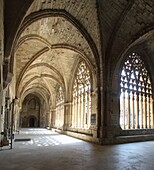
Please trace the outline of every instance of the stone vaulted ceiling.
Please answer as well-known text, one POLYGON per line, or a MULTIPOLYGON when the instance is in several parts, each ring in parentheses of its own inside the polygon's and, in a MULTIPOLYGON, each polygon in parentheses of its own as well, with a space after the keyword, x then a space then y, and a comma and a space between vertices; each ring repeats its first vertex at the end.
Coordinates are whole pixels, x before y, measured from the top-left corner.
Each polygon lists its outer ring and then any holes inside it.
POLYGON ((151 58, 151 62, 153 59, 154 53, 152 52, 154 48, 153 43, 149 43, 154 40, 153 32, 154 28, 154 1, 152 0, 114 0, 116 1, 110 0, 99 0, 100 10, 100 18, 101 22, 100 22, 102 29, 103 44, 105 53, 108 61, 110 62, 112 57, 112 62, 113 66, 125 50, 129 48, 129 46, 133 44, 138 44, 136 45, 143 43, 141 48, 144 48, 146 45, 145 51, 149 56, 151 58), (148 44, 146 43, 149 42, 148 44))
MULTIPOLYGON (((69 89, 71 89, 71 84, 74 72, 77 64, 81 59, 86 61, 88 63, 94 68, 96 67, 96 63, 94 55, 92 50, 86 37, 80 29, 79 27, 74 25, 73 21, 69 20, 66 16, 60 15, 59 16, 57 11, 56 16, 51 13, 47 16, 43 16, 37 19, 36 18, 31 22, 24 26, 24 22, 21 26, 21 30, 15 47, 15 60, 14 71, 16 78, 16 95, 23 98, 30 93, 39 93, 43 96, 47 96, 48 100, 52 95, 52 102, 55 98, 57 85, 63 88, 64 92, 68 92, 69 89)), ((36 12, 46 4, 46 8, 50 7, 50 3, 45 3, 41 1, 34 1, 31 7, 27 13, 27 18, 34 14, 36 12)), ((90 4, 88 7, 86 2, 79 2, 71 1, 76 3, 84 5, 79 7, 87 9, 83 12, 92 8, 95 9, 94 7, 95 3, 90 4)), ((98 36, 97 30, 98 28, 96 23, 93 28, 97 34, 94 34, 92 29, 88 29, 93 35, 91 36, 98 36)), ((85 19, 89 22, 87 19, 97 21, 89 17, 91 16, 90 12, 85 19)), ((79 18, 81 17, 76 15, 73 11, 69 11, 68 7, 68 11, 79 18)), ((84 23, 86 21, 82 20, 83 24, 86 25, 89 23, 84 23)), ((59 8, 59 13, 63 12, 59 8)), ((99 39, 97 37, 96 41, 97 43, 99 39)), ((82 15, 79 12, 78 15, 82 15)), ((65 12, 67 16, 67 12, 65 12)))
POLYGON ((87 43, 78 30, 63 18, 53 17, 48 18, 44 18, 35 22, 26 28, 21 35, 16 49, 15 56, 16 63, 15 67, 16 77, 17 83, 18 95, 22 95, 25 91, 31 87, 31 89, 36 88, 40 83, 44 87, 50 91, 50 94, 54 94, 57 83, 62 87, 67 89, 67 84, 68 86, 75 65, 79 59, 87 55, 89 58, 89 60, 94 60, 92 53, 87 43), (54 27, 53 29, 53 25, 57 25, 54 27))

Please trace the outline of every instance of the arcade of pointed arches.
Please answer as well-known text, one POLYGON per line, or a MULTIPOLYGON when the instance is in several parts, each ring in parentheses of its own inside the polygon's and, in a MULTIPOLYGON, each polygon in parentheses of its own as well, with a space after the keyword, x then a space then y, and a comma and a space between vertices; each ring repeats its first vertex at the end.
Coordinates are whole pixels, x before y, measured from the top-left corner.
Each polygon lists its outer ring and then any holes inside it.
MULTIPOLYGON (((141 57, 136 53, 131 53, 126 59, 123 64, 122 69, 120 75, 120 115, 119 119, 120 125, 123 130, 136 129, 149 129, 154 127, 153 104, 152 91, 152 87, 150 77, 147 69, 144 62, 141 57)), ((79 62, 75 76, 72 88, 72 95, 71 118, 71 128, 78 129, 89 129, 91 125, 91 121, 92 111, 91 86, 92 80, 90 71, 86 63, 83 60, 79 62)), ((59 129, 63 129, 65 113, 64 104, 64 93, 62 87, 57 85, 56 102, 56 107, 55 111, 56 111, 54 119, 54 127, 59 129)))
MULTIPOLYGON (((72 107, 71 126, 72 128, 87 129, 89 128, 91 123, 90 119, 91 117, 91 81, 90 72, 88 67, 84 61, 81 61, 78 66, 73 85, 73 96, 72 107)), ((56 101, 56 113, 55 126, 61 129, 64 123, 64 94, 62 89, 59 85, 57 92, 56 101)))

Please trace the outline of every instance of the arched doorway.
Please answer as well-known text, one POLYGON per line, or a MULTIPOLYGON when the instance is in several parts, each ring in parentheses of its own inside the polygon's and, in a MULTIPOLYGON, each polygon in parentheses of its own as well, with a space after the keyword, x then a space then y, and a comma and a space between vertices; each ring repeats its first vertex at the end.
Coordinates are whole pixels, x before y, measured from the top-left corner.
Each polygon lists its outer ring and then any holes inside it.
POLYGON ((30 117, 29 120, 29 127, 35 127, 35 118, 34 117, 30 117))
MULTIPOLYGON (((40 98, 32 94, 28 94, 25 98, 22 104, 21 121, 21 122, 26 121, 26 124, 25 122, 24 127, 45 127, 46 125, 46 121, 45 123, 46 119, 43 116, 40 110, 45 106, 43 106, 40 104, 41 102, 41 96, 40 98), (25 116, 28 119, 24 120, 25 116)), ((43 110, 44 112, 43 113, 46 111, 44 110, 43 110)))

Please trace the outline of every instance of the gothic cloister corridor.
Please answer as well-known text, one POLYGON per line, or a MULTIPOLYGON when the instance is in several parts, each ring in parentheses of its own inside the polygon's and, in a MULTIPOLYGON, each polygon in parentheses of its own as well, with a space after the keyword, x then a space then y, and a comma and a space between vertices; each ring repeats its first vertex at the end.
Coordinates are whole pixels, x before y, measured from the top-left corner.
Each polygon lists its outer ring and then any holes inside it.
POLYGON ((41 128, 24 128, 26 129, 21 129, 19 134, 15 134, 15 139, 31 139, 30 141, 26 141, 14 142, 12 151, 8 147, 4 147, 2 151, 0 151, 0 170, 153 170, 154 164, 153 157, 154 159, 154 151, 150 148, 154 148, 154 141, 142 142, 132 143, 126 144, 110 145, 106 145, 102 146, 100 145, 87 142, 74 138, 57 133, 50 130, 45 129, 41 128))
POLYGON ((154 0, 0 0, 0 147, 2 147, 2 151, 0 151, 0 170, 76 170, 154 170, 154 165, 153 161, 154 155, 153 151, 154 145, 154 0), (13 138, 15 134, 15 141, 13 138))

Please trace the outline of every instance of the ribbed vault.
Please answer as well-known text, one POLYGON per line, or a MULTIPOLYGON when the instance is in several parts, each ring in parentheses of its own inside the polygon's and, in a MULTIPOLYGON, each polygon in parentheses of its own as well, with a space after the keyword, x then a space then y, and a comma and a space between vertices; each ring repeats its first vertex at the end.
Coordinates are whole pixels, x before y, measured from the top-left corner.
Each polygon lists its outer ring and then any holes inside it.
POLYGON ((55 101, 56 87, 60 85, 62 88, 65 95, 70 87, 70 82, 72 82, 72 75, 77 62, 82 59, 86 61, 91 67, 96 66, 95 59, 94 55, 90 46, 86 39, 80 30, 77 28, 69 21, 65 18, 60 16, 52 16, 50 17, 44 17, 28 24, 24 29, 22 28, 16 45, 15 52, 15 64, 14 70, 16 77, 15 79, 16 83, 16 93, 17 97, 24 99, 25 94, 34 93, 41 90, 41 96, 48 96, 50 100, 54 103, 55 101))

